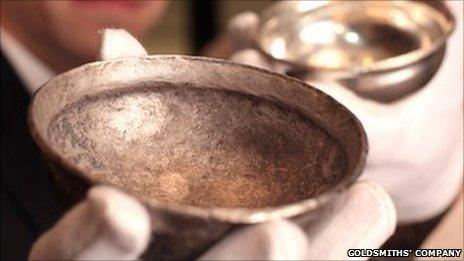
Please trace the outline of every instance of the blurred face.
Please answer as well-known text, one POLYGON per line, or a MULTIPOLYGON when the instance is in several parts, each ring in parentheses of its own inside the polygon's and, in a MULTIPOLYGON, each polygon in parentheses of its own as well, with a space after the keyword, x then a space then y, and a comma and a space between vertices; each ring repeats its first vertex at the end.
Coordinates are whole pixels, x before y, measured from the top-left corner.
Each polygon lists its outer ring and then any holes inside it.
POLYGON ((68 1, 11 1, 5 2, 7 19, 22 34, 27 34, 24 38, 30 38, 23 42, 31 41, 49 49, 67 54, 70 59, 80 60, 84 62, 95 60, 99 53, 100 37, 99 31, 104 28, 111 27, 123 28, 127 30, 137 38, 142 38, 149 29, 161 16, 166 7, 167 2, 163 1, 84 1, 70 0, 68 1))
POLYGON ((98 51, 100 40, 100 36, 97 32, 104 28, 111 27, 124 28, 138 38, 142 37, 159 17, 164 10, 166 2, 162 1, 48 1, 44 3, 46 11, 50 18, 50 26, 57 41, 71 51, 88 58, 93 57, 98 51))

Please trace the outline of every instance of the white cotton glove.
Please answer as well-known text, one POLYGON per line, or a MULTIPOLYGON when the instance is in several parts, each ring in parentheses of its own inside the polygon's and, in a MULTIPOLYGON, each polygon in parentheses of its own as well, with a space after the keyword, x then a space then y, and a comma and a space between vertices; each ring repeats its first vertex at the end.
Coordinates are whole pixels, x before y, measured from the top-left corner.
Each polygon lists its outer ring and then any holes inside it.
MULTIPOLYGON (((199 259, 206 260, 302 260, 345 259, 349 248, 378 248, 393 232, 396 224, 395 211, 391 199, 379 186, 371 182, 359 182, 349 189, 346 196, 340 199, 333 208, 312 223, 304 230, 289 221, 281 220, 243 228, 235 231, 210 249, 199 259)), ((151 232, 150 217, 142 204, 128 195, 110 187, 102 186, 92 188, 85 200, 66 213, 56 225, 38 239, 33 246, 29 256, 29 260, 133 260, 138 258, 149 245, 151 232)))
MULTIPOLYGON (((448 5, 456 19, 456 28, 449 39, 443 63, 434 78, 422 89, 392 104, 385 104, 361 98, 346 88, 332 84, 312 84, 318 88, 329 94, 352 111, 363 124, 368 136, 369 148, 366 168, 361 178, 373 180, 382 186, 392 197, 397 210, 399 223, 419 222, 433 217, 444 211, 452 202, 461 188, 463 169, 463 64, 462 60, 463 54, 463 3, 459 1, 448 1, 448 5)), ((255 32, 259 20, 255 13, 242 13, 231 20, 227 35, 231 43, 240 42, 246 43, 250 40, 241 41, 238 37, 245 37, 255 32)), ((242 44, 235 48, 235 54, 231 56, 231 60, 281 72, 282 68, 275 64, 271 64, 256 51, 242 44)), ((308 9, 317 7, 321 1, 308 4, 308 9)))
POLYGON ((137 259, 147 246, 150 240, 151 232, 150 216, 144 207, 136 200, 122 192, 109 187, 102 186, 93 188, 89 191, 87 198, 69 211, 56 223, 54 227, 40 237, 34 244, 29 256, 29 260, 132 260, 137 259))
POLYGON ((128 57, 147 56, 147 52, 138 40, 133 37, 133 36, 123 29, 105 29, 102 33, 102 41, 100 51, 100 58, 103 60, 115 59, 119 58, 128 57))
POLYGON ((319 217, 303 230, 292 222, 285 220, 281 220, 243 228, 235 231, 227 237, 215 245, 199 259, 204 260, 337 260, 348 259, 347 250, 353 248, 378 248, 393 234, 396 224, 396 213, 391 199, 381 187, 372 182, 357 182, 348 191, 346 197, 339 200, 331 210, 319 217))

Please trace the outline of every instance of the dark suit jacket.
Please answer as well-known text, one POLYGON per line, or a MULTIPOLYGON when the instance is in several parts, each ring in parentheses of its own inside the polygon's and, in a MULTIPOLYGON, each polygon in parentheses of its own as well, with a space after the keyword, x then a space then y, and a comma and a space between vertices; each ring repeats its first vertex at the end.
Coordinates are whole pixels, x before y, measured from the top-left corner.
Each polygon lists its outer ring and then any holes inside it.
POLYGON ((2 212, 2 241, 1 260, 22 260, 26 259, 32 243, 37 239, 39 235, 51 227, 63 213, 64 207, 60 205, 53 191, 52 184, 39 152, 28 132, 27 121, 27 108, 31 97, 16 73, 2 54, 1 67, 1 149, 2 212))

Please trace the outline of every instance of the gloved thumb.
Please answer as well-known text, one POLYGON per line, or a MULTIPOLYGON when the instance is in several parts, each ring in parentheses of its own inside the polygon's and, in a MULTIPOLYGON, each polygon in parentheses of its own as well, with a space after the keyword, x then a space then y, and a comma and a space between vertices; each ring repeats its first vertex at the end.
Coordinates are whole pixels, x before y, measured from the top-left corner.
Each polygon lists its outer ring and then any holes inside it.
POLYGON ((276 221, 243 228, 233 232, 224 239, 215 245, 202 256, 199 260, 299 260, 306 259, 306 255, 308 244, 306 236, 302 230, 295 224, 286 220, 276 220, 276 221))
POLYGON ((39 238, 34 244, 29 256, 30 260, 123 260, 130 260, 137 259, 145 249, 149 242, 151 233, 150 217, 145 208, 136 200, 125 194, 111 187, 101 186, 90 189, 86 199, 66 213, 57 224, 39 238))
POLYGON ((232 18, 229 22, 226 30, 226 34, 231 44, 234 53, 235 52, 252 47, 253 43, 253 38, 256 32, 259 21, 259 18, 257 14, 252 12, 245 12, 237 15, 232 18))

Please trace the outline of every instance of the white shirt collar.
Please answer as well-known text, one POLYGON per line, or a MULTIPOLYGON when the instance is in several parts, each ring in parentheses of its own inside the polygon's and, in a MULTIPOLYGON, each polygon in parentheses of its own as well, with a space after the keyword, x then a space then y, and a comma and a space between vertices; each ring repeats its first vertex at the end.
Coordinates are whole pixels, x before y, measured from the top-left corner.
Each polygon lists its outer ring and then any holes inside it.
POLYGON ((11 35, 3 29, 1 29, 1 48, 4 54, 25 85, 29 93, 32 94, 43 84, 53 77, 55 74, 51 69, 36 57, 11 35))

